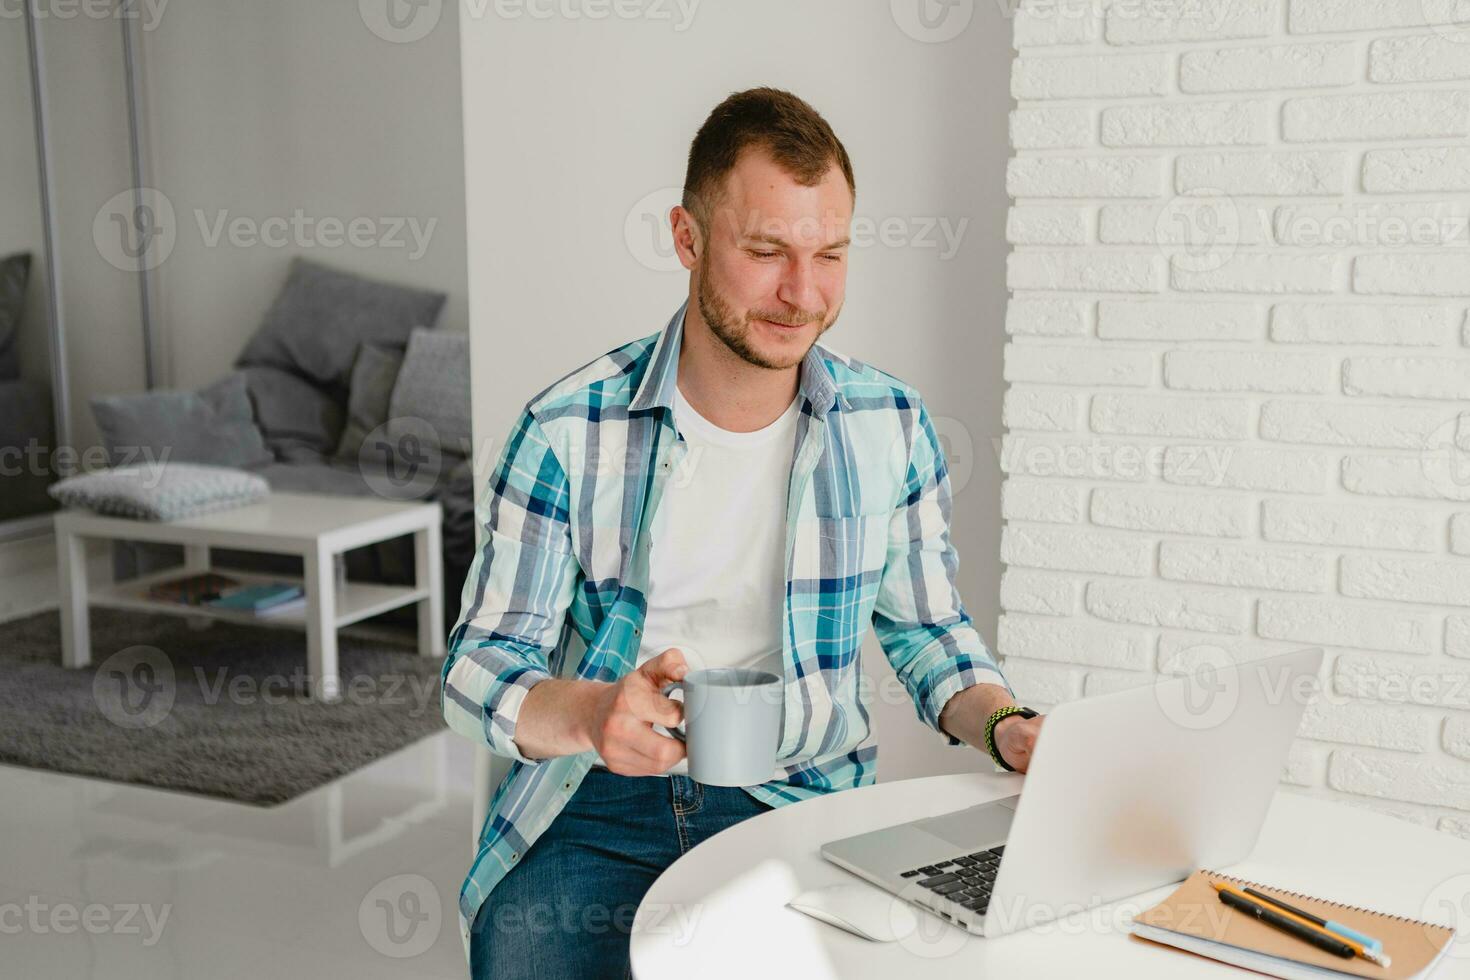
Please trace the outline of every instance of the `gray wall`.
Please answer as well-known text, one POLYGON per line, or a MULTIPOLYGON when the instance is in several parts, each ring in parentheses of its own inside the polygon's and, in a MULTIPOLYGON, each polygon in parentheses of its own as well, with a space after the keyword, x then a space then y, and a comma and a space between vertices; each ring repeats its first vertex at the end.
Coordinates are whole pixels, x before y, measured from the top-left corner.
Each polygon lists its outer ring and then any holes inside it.
MULTIPOLYGON (((993 7, 983 7, 957 38, 926 44, 901 30, 886 3, 756 1, 699 4, 682 31, 678 4, 657 4, 675 20, 497 17, 494 6, 464 1, 461 19, 477 462, 482 473, 493 464, 516 412, 534 392, 567 371, 617 345, 660 329, 687 291, 687 273, 661 270, 646 221, 662 217, 682 180, 689 142, 706 113, 729 92, 763 83, 791 89, 822 110, 848 148, 856 169, 858 218, 890 225, 889 241, 853 248, 846 311, 827 339, 832 347, 868 360, 917 385, 943 423, 958 476, 953 533, 961 556, 961 590, 983 636, 993 642, 998 591, 999 481, 989 440, 999 432, 1003 330, 1009 31, 993 7), (955 255, 929 224, 943 220, 952 231, 967 221, 955 255)), ((989 767, 976 751, 943 748, 937 736, 920 727, 910 702, 891 700, 874 711, 883 747, 880 777, 889 778, 989 767)), ((892 677, 871 635, 864 657, 874 677, 892 677)))
POLYGON ((289 0, 197 0, 169 5, 155 29, 143 32, 152 183, 174 207, 179 232, 171 254, 158 269, 160 333, 165 334, 168 383, 196 387, 224 372, 255 328, 284 279, 291 256, 298 254, 368 275, 446 291, 450 296, 439 325, 463 331, 466 320, 462 153, 459 104, 457 23, 452 6, 429 35, 411 44, 392 43, 372 32, 355 3, 302 3, 289 0), (300 211, 303 233, 287 230, 282 246, 226 234, 210 244, 221 217, 268 229, 268 219, 293 221, 300 211), (320 222, 366 221, 373 244, 334 246, 331 229, 320 222), (435 223, 421 256, 409 233, 392 234, 397 219, 435 223))

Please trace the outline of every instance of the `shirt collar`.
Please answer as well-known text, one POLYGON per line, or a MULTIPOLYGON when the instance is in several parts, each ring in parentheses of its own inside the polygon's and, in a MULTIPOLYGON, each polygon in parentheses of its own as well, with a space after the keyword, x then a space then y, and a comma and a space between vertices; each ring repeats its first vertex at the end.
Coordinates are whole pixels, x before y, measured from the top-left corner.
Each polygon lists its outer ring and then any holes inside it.
MULTIPOLYGON (((677 380, 678 358, 688 303, 686 299, 676 311, 656 342, 648 367, 630 403, 630 412, 662 407, 672 409, 677 380)), ((819 345, 813 344, 804 357, 800 368, 799 391, 811 405, 813 415, 822 418, 840 397, 819 345)))

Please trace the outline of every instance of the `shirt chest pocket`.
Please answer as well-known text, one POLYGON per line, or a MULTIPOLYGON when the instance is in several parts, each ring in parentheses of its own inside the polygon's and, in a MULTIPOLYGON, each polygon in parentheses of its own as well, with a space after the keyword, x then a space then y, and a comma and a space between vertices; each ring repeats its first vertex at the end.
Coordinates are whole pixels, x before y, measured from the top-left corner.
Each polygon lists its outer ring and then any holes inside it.
POLYGON ((886 562, 891 511, 868 514, 818 514, 799 523, 795 577, 818 583, 822 593, 858 593, 868 588, 875 588, 886 562))

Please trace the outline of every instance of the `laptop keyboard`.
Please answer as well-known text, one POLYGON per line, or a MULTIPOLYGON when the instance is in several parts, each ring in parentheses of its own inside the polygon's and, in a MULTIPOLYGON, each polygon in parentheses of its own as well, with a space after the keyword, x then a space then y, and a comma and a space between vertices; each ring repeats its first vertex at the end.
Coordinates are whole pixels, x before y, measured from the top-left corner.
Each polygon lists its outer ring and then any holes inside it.
POLYGON ((901 877, 908 879, 920 879, 915 883, 977 914, 985 914, 1004 849, 1003 845, 902 872, 901 877))

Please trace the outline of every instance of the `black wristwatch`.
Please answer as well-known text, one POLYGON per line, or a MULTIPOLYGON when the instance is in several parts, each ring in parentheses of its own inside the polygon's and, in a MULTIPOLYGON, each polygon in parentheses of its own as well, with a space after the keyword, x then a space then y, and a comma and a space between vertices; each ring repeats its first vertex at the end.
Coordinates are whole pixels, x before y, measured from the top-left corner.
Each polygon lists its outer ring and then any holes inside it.
POLYGON ((1014 715, 1029 719, 1037 716, 1038 712, 1026 707, 1015 705, 1009 705, 992 713, 987 720, 984 733, 986 746, 993 760, 1006 771, 1016 771, 1013 767, 1003 758, 994 741, 994 730, 997 724, 1005 718, 1014 715))

